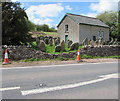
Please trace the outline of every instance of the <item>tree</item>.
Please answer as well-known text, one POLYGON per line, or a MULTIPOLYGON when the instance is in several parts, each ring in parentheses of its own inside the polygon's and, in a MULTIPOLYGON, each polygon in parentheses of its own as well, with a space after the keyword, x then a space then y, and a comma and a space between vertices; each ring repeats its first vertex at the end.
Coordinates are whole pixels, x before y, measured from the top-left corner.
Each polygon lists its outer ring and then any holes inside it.
POLYGON ((43 31, 43 29, 42 25, 36 25, 36 30, 39 31, 43 31))
POLYGON ((57 32, 57 30, 56 29, 52 27, 51 29, 49 26, 50 25, 44 24, 42 25, 35 25, 36 29, 36 31, 51 32, 57 32))
MULTIPOLYGON (((110 27, 110 38, 117 38, 118 41, 120 41, 120 33, 118 33, 119 29, 118 28, 118 23, 119 25, 118 20, 118 12, 115 12, 111 11, 109 12, 105 12, 101 14, 97 15, 97 18, 104 22, 105 23, 110 27)), ((120 17, 120 16, 119 15, 119 17, 120 17)))
POLYGON ((28 27, 28 18, 26 14, 24 9, 20 7, 20 3, 16 2, 15 3, 11 2, 2 2, 2 44, 11 45, 19 45, 23 43, 25 44, 29 41, 30 37, 30 35, 28 33, 29 28, 28 27))
MULTIPOLYGON (((120 10, 119 8, 118 15, 118 34, 120 34, 120 10)), ((120 42, 120 36, 117 37, 119 37, 118 39, 120 42)), ((119 5, 120 7, 120 3, 119 1, 119 5)))
POLYGON ((57 32, 57 30, 53 27, 51 28, 49 28, 49 32, 57 32))
POLYGON ((48 32, 49 30, 49 26, 46 24, 45 23, 42 27, 42 28, 44 32, 48 32))
POLYGON ((35 24, 33 23, 29 20, 28 21, 28 27, 29 31, 35 31, 35 24))

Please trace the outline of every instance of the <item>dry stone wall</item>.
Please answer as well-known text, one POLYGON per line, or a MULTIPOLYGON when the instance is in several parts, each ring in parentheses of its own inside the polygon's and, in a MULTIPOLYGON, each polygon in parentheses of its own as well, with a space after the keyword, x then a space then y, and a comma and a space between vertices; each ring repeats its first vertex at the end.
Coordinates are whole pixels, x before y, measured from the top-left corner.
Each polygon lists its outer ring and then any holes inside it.
POLYGON ((95 47, 91 46, 88 46, 87 49, 84 49, 84 47, 81 51, 83 55, 84 54, 92 56, 115 56, 120 55, 120 51, 119 53, 120 47, 116 45, 109 45, 111 46, 107 45, 103 45, 101 46, 93 46, 95 47))
MULTIPOLYGON (((30 46, 8 46, 7 48, 9 51, 9 58, 12 60, 20 60, 33 58, 48 59, 52 59, 60 57, 69 58, 73 58, 77 56, 77 51, 75 52, 66 53, 58 54, 50 54, 42 52, 41 51, 32 49, 30 46)), ((118 46, 113 45, 115 46, 112 45, 112 46, 105 45, 107 46, 100 46, 92 47, 90 46, 86 48, 81 49, 81 54, 91 55, 92 56, 111 56, 120 55, 120 51, 119 53, 120 47, 118 46)), ((3 54, 2 54, 4 58, 4 53, 5 46, 2 46, 0 48, 2 47, 2 52, 3 54)))

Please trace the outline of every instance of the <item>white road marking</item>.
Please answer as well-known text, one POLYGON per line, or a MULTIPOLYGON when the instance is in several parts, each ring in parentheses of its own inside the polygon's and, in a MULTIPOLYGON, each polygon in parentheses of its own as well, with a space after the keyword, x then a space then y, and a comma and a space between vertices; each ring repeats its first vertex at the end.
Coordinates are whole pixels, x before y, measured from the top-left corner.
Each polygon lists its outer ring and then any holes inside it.
POLYGON ((43 66, 45 65, 41 66, 32 66, 20 67, 16 67, 4 68, 0 68, 0 70, 4 70, 15 69, 24 69, 33 68, 37 68, 42 67, 40 68, 49 67, 54 67, 58 66, 56 67, 66 66, 70 66, 79 65, 83 65, 96 64, 101 64, 114 63, 119 63, 117 62, 100 62, 98 63, 87 63, 75 64, 71 64, 57 65, 51 65, 43 66))
POLYGON ((0 88, 0 92, 1 91, 13 90, 20 89, 20 87, 8 87, 6 88, 0 88))
POLYGON ((65 85, 58 86, 46 88, 37 89, 29 90, 21 91, 22 95, 26 95, 35 94, 48 92, 53 91, 66 89, 78 87, 90 84, 102 81, 112 78, 118 78, 118 73, 114 73, 116 74, 112 74, 101 76, 99 76, 104 78, 95 79, 95 80, 88 81, 77 83, 65 85))
POLYGON ((108 78, 106 77, 111 78, 120 78, 118 77, 119 73, 113 73, 115 74, 111 74, 99 76, 99 77, 108 78))

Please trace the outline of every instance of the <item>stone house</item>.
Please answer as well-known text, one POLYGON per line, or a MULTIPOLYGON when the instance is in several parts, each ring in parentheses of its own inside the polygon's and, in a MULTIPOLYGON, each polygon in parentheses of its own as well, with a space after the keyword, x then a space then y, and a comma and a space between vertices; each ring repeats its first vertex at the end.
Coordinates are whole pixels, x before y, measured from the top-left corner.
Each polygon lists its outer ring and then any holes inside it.
POLYGON ((58 32, 60 35, 60 39, 65 41, 65 42, 69 39, 73 41, 74 42, 79 42, 79 44, 83 44, 82 43, 85 38, 88 38, 89 41, 90 39, 96 41, 96 39, 101 38, 103 39, 101 40, 108 41, 109 39, 109 26, 104 23, 101 21, 99 19, 85 16, 73 14, 67 13, 66 14, 60 22, 57 27, 58 28, 58 32))

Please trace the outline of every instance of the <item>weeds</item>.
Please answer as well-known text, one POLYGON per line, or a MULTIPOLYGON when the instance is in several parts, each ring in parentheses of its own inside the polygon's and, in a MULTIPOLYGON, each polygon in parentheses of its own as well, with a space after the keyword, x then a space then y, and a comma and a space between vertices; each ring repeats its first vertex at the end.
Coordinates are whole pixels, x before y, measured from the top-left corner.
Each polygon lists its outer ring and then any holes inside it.
MULTIPOLYGON (((16 61, 19 62, 28 62, 41 61, 62 61, 75 60, 76 58, 77 57, 71 58, 65 58, 61 56, 60 57, 52 59, 44 59, 34 58, 22 60, 16 61)), ((103 56, 105 57, 97 56, 93 56, 85 55, 81 55, 81 59, 94 59, 107 58, 120 58, 120 56, 103 56)))

